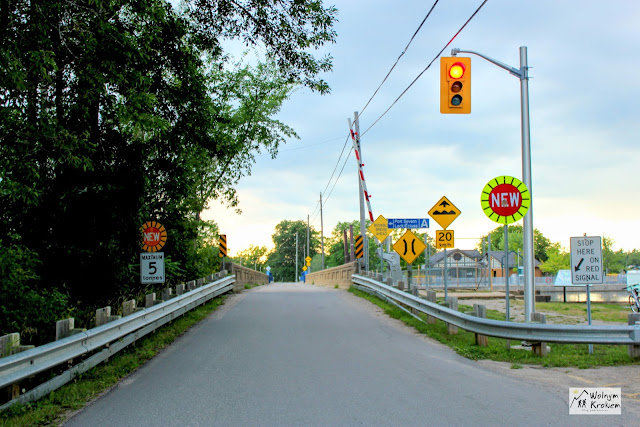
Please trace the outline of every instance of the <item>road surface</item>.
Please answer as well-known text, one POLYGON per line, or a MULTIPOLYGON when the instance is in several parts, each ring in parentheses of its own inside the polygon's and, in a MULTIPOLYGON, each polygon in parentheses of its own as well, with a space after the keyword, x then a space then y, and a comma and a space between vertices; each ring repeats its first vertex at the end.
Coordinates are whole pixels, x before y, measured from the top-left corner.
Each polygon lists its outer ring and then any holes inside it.
POLYGON ((302 284, 279 283, 255 288, 230 298, 218 311, 192 329, 159 355, 70 419, 67 426, 298 425, 512 425, 633 425, 636 420, 623 410, 623 415, 569 415, 569 391, 561 393, 549 386, 525 382, 456 355, 452 350, 423 337, 372 309, 370 303, 341 290, 302 284))

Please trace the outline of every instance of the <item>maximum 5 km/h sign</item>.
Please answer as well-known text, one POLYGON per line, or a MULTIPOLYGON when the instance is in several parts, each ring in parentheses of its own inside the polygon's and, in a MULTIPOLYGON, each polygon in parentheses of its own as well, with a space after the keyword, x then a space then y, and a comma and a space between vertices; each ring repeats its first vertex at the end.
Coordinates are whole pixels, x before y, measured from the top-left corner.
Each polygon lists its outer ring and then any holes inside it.
POLYGON ((582 284, 586 285, 591 284, 603 284, 602 254, 601 236, 584 236, 582 237, 571 237, 571 269, 572 281, 573 285, 582 284))

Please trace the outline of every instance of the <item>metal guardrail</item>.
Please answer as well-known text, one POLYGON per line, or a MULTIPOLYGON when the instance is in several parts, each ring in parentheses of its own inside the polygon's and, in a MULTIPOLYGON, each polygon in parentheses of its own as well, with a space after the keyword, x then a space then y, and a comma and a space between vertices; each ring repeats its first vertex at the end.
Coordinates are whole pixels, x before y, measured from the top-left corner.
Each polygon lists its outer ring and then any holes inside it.
POLYGON ((60 375, 0 407, 0 410, 17 402, 22 403, 35 400, 56 389, 80 374, 110 357, 118 351, 140 338, 181 315, 217 296, 232 290, 236 276, 229 276, 187 292, 182 295, 125 317, 75 335, 0 359, 0 389, 57 366, 70 360, 93 352, 102 348, 102 350, 60 375))
POLYGON ((630 325, 567 325, 509 322, 480 318, 462 313, 430 302, 399 290, 370 278, 358 275, 352 275, 353 283, 372 290, 378 294, 468 331, 483 335, 509 339, 537 342, 582 343, 626 345, 640 345, 640 324, 630 325))

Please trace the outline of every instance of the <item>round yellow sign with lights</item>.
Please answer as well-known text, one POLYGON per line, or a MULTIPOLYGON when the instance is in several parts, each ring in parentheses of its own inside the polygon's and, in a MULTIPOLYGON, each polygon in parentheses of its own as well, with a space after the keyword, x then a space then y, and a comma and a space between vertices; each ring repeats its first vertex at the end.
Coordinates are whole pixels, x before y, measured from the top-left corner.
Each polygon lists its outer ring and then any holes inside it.
POLYGON ((142 225, 141 229, 143 241, 142 244, 142 249, 147 252, 157 252, 164 246, 167 240, 167 232, 164 226, 155 221, 149 221, 142 225))
POLYGON ((501 176, 492 180, 485 186, 481 195, 481 205, 486 215, 492 220, 498 223, 505 224, 510 224, 520 220, 525 216, 530 205, 530 194, 525 184, 515 177, 507 176, 501 176))

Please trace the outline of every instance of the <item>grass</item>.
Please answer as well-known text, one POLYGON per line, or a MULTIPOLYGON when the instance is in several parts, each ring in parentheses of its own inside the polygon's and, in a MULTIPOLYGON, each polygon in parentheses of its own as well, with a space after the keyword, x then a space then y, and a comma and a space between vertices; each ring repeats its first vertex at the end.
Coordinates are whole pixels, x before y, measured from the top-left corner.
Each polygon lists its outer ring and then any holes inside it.
POLYGON ((67 412, 79 409, 137 369, 182 335, 192 326, 204 319, 224 303, 226 296, 221 296, 211 300, 205 304, 192 310, 126 348, 110 359, 108 363, 104 363, 93 368, 62 387, 36 402, 23 405, 15 405, 0 414, 0 426, 15 426, 56 425, 65 420, 67 412))
MULTIPOLYGON (((616 322, 627 324, 628 320, 628 314, 631 313, 628 304, 592 303, 591 306, 591 314, 593 320, 616 322)), ((544 313, 551 312, 587 319, 587 308, 586 303, 558 302, 535 302, 536 311, 544 313)), ((523 305, 524 301, 516 300, 515 304, 523 305)))
MULTIPOLYGON (((481 347, 475 344, 475 334, 461 329, 456 335, 448 335, 446 324, 439 320, 434 324, 426 324, 426 315, 421 313, 420 317, 425 321, 420 321, 399 308, 376 297, 351 287, 350 292, 375 304, 382 308, 386 314, 393 318, 398 319, 422 333, 450 347, 462 356, 472 360, 486 359, 512 363, 512 369, 518 369, 522 364, 533 365, 540 365, 546 367, 565 367, 588 368, 599 366, 640 365, 640 360, 633 360, 628 355, 626 346, 593 345, 594 355, 588 355, 588 344, 562 344, 550 343, 551 351, 547 356, 543 357, 538 356, 526 350, 507 349, 507 344, 505 339, 489 337, 489 346, 481 347)), ((498 320, 505 320, 504 313, 494 310, 487 310, 487 318, 498 320)), ((460 305, 459 310, 463 312, 472 312, 472 307, 460 305)), ((520 343, 512 340, 511 345, 519 345, 520 343)))

